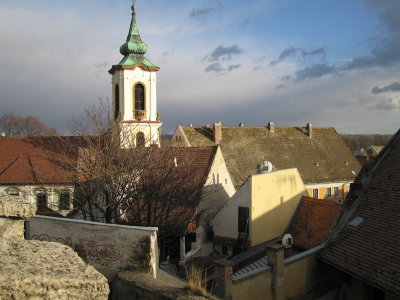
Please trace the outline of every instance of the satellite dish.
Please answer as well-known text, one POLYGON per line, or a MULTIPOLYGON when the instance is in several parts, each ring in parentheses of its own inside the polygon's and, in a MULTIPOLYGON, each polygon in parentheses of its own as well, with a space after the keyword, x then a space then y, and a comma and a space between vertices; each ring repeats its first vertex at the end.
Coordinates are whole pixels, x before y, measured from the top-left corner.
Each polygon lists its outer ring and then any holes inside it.
POLYGON ((293 236, 290 234, 285 234, 282 238, 282 245, 286 246, 284 247, 286 248, 290 248, 293 244, 293 236))

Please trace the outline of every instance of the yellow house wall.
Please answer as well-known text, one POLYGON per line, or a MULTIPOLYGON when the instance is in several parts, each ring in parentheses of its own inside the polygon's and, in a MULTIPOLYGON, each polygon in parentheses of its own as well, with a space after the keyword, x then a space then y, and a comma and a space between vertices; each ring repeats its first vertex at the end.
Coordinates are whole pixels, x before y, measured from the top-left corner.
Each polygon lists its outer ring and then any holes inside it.
POLYGON ((232 300, 256 300, 263 299, 268 300, 272 299, 271 288, 271 274, 269 271, 257 275, 246 280, 234 283, 232 287, 232 300))
POLYGON ((308 288, 311 284, 313 280, 313 275, 315 272, 315 261, 314 256, 309 256, 292 263, 284 266, 284 283, 285 297, 289 297, 294 296, 302 292, 308 288))
POLYGON ((308 195, 308 196, 313 197, 313 189, 318 188, 318 192, 319 194, 318 198, 321 199, 329 199, 339 201, 343 201, 346 197, 349 191, 350 186, 350 182, 346 182, 348 183, 339 183, 325 184, 307 185, 306 187, 308 195), (332 195, 332 197, 327 197, 326 192, 328 187, 331 187, 332 195), (334 197, 334 187, 338 187, 339 189, 339 195, 338 197, 334 197))
POLYGON ((300 176, 297 169, 287 169, 264 174, 254 175, 251 180, 251 220, 250 229, 251 245, 256 245, 274 238, 283 234, 289 223, 302 196, 307 194, 306 189, 300 176))

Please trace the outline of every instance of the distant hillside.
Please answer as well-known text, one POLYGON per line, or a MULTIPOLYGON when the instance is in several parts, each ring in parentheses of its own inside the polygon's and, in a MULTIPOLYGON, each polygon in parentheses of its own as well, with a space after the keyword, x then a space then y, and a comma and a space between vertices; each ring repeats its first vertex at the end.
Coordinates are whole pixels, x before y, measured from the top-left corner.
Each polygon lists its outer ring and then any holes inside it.
POLYGON ((351 135, 341 134, 342 137, 344 141, 351 150, 358 150, 362 148, 366 148, 371 145, 385 146, 388 141, 389 141, 392 136, 393 135, 351 135))

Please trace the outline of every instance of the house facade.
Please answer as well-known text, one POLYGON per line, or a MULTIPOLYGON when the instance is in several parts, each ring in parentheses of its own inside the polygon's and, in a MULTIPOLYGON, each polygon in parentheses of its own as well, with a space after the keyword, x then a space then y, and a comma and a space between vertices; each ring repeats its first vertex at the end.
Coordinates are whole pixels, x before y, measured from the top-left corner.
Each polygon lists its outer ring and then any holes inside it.
POLYGON ((215 249, 217 253, 222 254, 229 255, 240 252, 250 246, 254 246, 281 236, 285 233, 296 209, 302 197, 307 194, 304 184, 297 169, 289 169, 285 170, 278 170, 263 174, 252 175, 246 181, 219 212, 211 222, 213 228, 215 249))
MULTIPOLYGON (((74 189, 73 184, 60 165, 56 162, 58 157, 62 156, 56 147, 59 137, 12 138, 5 138, 0 138, 0 197, 5 196, 16 198, 22 197, 28 200, 30 204, 35 205, 40 213, 46 207, 65 215, 72 209, 72 197, 74 189)), ((73 137, 62 137, 62 139, 70 143, 74 143, 77 138, 73 137)))

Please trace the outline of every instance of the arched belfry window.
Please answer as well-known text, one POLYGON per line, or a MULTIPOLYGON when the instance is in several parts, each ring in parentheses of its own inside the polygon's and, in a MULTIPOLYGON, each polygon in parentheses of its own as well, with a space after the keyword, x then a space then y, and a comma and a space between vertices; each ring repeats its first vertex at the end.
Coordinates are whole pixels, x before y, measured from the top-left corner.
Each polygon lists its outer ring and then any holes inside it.
POLYGON ((134 96, 135 106, 135 110, 145 110, 145 90, 143 85, 139 83, 135 85, 134 90, 134 96))
POLYGON ((143 132, 138 132, 136 136, 136 146, 138 147, 145 146, 145 136, 143 132))
POLYGON ((119 88, 118 84, 116 84, 115 87, 115 92, 114 90, 115 95, 114 112, 114 118, 116 121, 119 117, 120 113, 120 111, 119 88))

